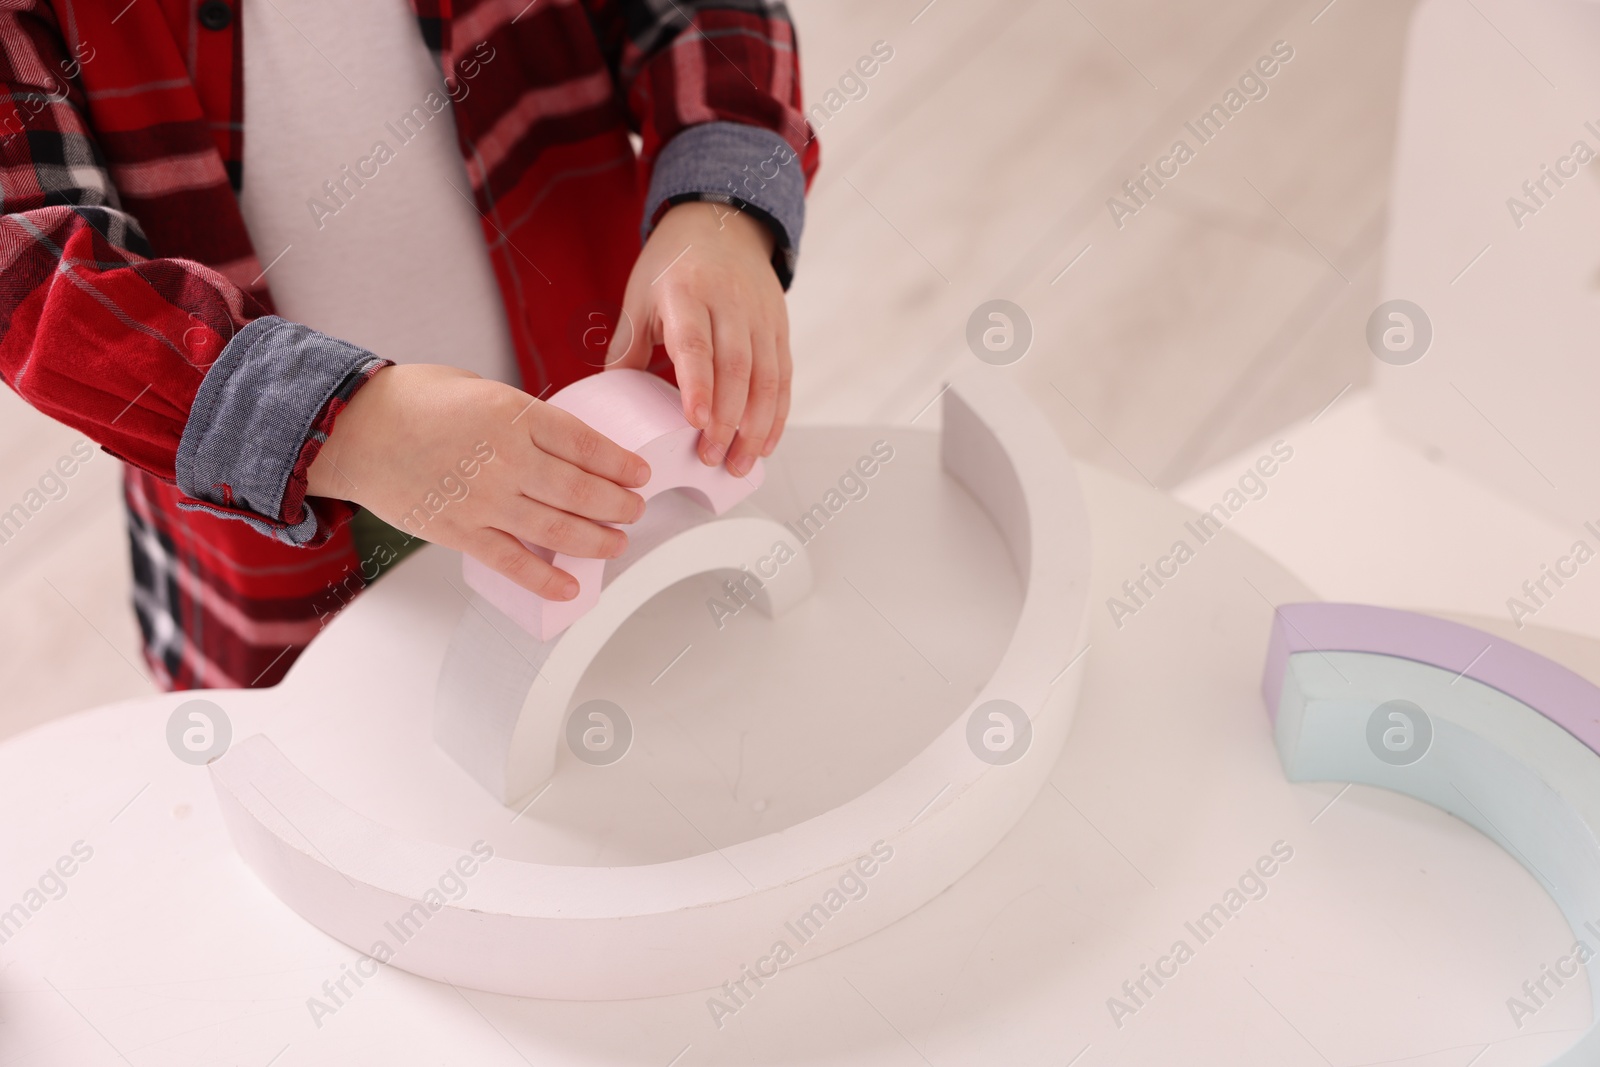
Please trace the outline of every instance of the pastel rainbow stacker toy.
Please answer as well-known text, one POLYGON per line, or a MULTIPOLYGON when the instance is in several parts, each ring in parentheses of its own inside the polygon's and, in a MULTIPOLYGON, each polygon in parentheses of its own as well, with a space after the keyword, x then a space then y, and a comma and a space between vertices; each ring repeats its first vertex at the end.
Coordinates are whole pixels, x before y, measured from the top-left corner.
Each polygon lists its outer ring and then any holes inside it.
MULTIPOLYGON (((943 427, 931 490, 895 518, 913 520, 904 535, 926 541, 942 526, 955 550, 988 542, 962 519, 957 493, 976 501, 999 538, 984 554, 1000 556, 1022 590, 1021 610, 991 676, 913 758, 853 798, 774 832, 667 862, 601 867, 497 857, 477 867, 470 897, 436 901, 426 931, 391 962, 413 973, 476 989, 532 997, 594 1000, 658 996, 715 986, 744 967, 752 945, 766 946, 798 916, 827 917, 825 946, 845 945, 901 918, 941 892, 989 852, 1034 801, 1063 747, 1076 698, 1077 676, 1062 677, 1068 649, 1082 648, 1090 561, 1087 515, 1072 465, 1044 418, 1001 378, 982 373, 958 378, 944 394, 943 427), (974 715, 1016 707, 1027 758, 980 757, 972 742, 974 715), (871 867, 872 890, 848 908, 817 907, 871 867)), ((670 390, 644 374, 610 371, 564 391, 556 401, 652 463, 651 500, 625 560, 555 562, 579 575, 584 592, 575 606, 553 606, 467 567, 482 602, 469 603, 439 671, 434 738, 516 821, 523 797, 555 772, 568 702, 591 664, 635 612, 665 589, 705 571, 729 571, 738 587, 757 559, 772 559, 795 532, 744 501, 762 475, 743 480, 700 464, 694 436, 670 390)), ((456 863, 460 851, 389 828, 322 789, 263 735, 245 739, 210 765, 215 790, 237 850, 275 895, 315 926, 359 951, 374 943, 413 900, 419 883, 456 863), (316 827, 316 844, 298 828, 316 827)), ((802 600, 812 587, 814 560, 796 544, 789 562, 767 571, 761 602, 772 615, 802 600)), ((882 616, 860 612, 860 569, 831 583, 875 630, 882 616)), ((873 452, 847 462, 836 486, 863 485, 873 452)), ((780 662, 781 650, 769 646, 748 668, 753 677, 780 662)), ((836 487, 817 506, 825 517, 848 505, 836 487)))
MULTIPOLYGON (((1276 612, 1262 689, 1285 770, 1291 779, 1350 781, 1381 786, 1433 804, 1470 824, 1515 856, 1558 903, 1577 940, 1595 949, 1600 934, 1600 690, 1575 673, 1519 646, 1462 624, 1409 612, 1355 604, 1303 603, 1282 605, 1276 612)), ((1589 1067, 1600 1062, 1600 1030, 1592 1024, 1576 1044, 1552 1062, 1552 1067, 1589 1067)), ((1586 964, 1594 1012, 1600 1017, 1600 956, 1591 956, 1586 964)))
POLYGON ((635 556, 606 562, 598 604, 544 643, 463 583, 460 554, 426 546, 350 605, 273 689, 161 694, 89 710, 0 741, 0 803, 19 812, 0 851, 0 1059, 9 1065, 429 1063, 782 1063, 802 1067, 862 1062, 1147 1064, 1319 1063, 1389 1062, 1464 1064, 1491 1041, 1476 1067, 1547 1062, 1591 1022, 1579 978, 1519 1030, 1504 1006, 1537 964, 1569 954, 1585 904, 1594 841, 1581 786, 1594 776, 1583 715, 1557 727, 1552 709, 1591 699, 1564 671, 1546 672, 1577 696, 1530 690, 1490 673, 1527 655, 1477 634, 1440 655, 1363 622, 1353 643, 1286 607, 1268 690, 1276 727, 1261 714, 1261 664, 1275 602, 1310 602, 1317 592, 1237 536, 1221 536, 1120 629, 1102 602, 1171 543, 1193 512, 1150 488, 1065 459, 1050 428, 999 368, 980 368, 914 424, 793 426, 753 493, 717 516, 686 492, 662 491, 630 533, 635 556), (1132 1018, 1108 1012, 1108 1002, 1278 839, 1297 857, 1132 1018), (1273 731, 1279 728, 1292 776, 1454 784, 1483 834, 1412 799, 1286 782, 1273 731), (632 716, 633 746, 604 766, 585 761, 564 731, 597 698, 632 716), (1012 762, 986 762, 970 741, 994 699, 1026 709, 1032 744, 1012 762), (554 773, 511 803, 483 774, 492 759, 511 769, 523 742, 553 751, 554 773), (1343 655, 1395 658, 1411 689, 1364 681, 1343 655), (200 707, 218 728, 201 753, 172 742, 200 707))

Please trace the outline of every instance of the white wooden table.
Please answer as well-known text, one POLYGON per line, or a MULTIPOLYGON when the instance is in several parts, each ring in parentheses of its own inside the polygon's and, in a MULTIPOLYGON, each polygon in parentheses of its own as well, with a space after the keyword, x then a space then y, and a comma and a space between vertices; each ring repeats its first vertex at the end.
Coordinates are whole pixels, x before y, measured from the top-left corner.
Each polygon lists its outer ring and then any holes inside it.
MULTIPOLYGON (((1504 1003, 1572 940, 1558 910, 1514 859, 1461 823, 1418 803, 1363 787, 1285 783, 1258 692, 1273 602, 1309 598, 1311 590, 1235 535, 1214 538, 1119 629, 1102 603, 1180 536, 1189 511, 1162 494, 1083 468, 1096 545, 1090 650, 1073 734, 1049 784, 1005 841, 955 886, 904 920, 836 953, 782 971, 719 1028, 703 993, 605 1004, 524 1000, 461 990, 384 968, 316 1022, 308 1005, 357 958, 278 903, 234 855, 205 774, 168 751, 165 724, 183 693, 112 705, 51 723, 0 745, 0 801, 11 814, 0 856, 0 908, 10 907, 80 840, 94 853, 0 950, 0 1066, 155 1064, 934 1064, 1358 1064, 1399 1061, 1429 1067, 1543 1063, 1587 1023, 1586 992, 1572 983, 1517 1032, 1504 1003), (1186 927, 1275 846, 1293 855, 1221 931, 1201 944, 1186 927), (1117 1024, 1108 1005, 1182 938, 1193 955, 1117 1024)), ((841 582, 819 579, 816 614, 735 618, 722 633, 685 629, 708 593, 690 581, 660 596, 621 631, 586 680, 637 711, 635 751, 612 767, 563 766, 553 790, 514 822, 428 742, 433 677, 460 609, 458 558, 432 548, 414 557, 341 616, 277 690, 212 694, 239 738, 263 730, 318 783, 372 819, 463 848, 480 836, 507 853, 602 865, 684 855, 788 824, 857 793, 921 745, 986 677, 1015 610, 1016 579, 982 559, 998 535, 963 494, 941 483, 931 433, 871 427, 795 431, 789 443, 797 511, 877 436, 893 435, 901 508, 885 480, 831 523, 813 547, 848 570, 868 605, 841 582), (769 627, 790 625, 777 666, 769 627)))

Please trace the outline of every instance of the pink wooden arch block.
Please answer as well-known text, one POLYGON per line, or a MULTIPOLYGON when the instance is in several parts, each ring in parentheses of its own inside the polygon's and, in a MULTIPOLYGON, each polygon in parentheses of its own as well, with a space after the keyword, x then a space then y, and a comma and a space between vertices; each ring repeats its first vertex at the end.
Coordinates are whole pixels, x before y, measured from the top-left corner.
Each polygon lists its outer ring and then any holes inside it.
MULTIPOLYGON (((723 465, 708 467, 699 460, 696 447, 700 432, 683 417, 679 390, 655 375, 623 368, 596 374, 570 384, 547 401, 577 417, 590 427, 645 459, 652 471, 650 481, 639 491, 647 501, 665 490, 680 489, 718 516, 760 487, 765 467, 759 459, 747 476, 737 477, 723 465)), ((530 550, 577 579, 580 593, 571 601, 550 601, 526 590, 469 556, 462 563, 466 584, 542 642, 552 639, 598 603, 607 561, 555 553, 523 541, 530 550)))

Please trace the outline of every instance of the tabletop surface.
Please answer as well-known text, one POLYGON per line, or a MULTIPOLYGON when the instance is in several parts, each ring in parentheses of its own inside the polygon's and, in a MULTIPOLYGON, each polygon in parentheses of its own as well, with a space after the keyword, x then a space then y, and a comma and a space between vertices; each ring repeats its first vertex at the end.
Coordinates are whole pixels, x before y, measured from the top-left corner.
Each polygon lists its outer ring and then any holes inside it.
MULTIPOLYGON (((204 770, 176 760, 164 742, 168 715, 191 694, 166 695, 76 714, 0 744, 0 799, 15 815, 0 862, 0 908, 10 907, 77 845, 73 873, 0 949, 0 1067, 48 1064, 696 1064, 1364 1064, 1402 1061, 1427 1067, 1543 1063, 1588 1024, 1585 990, 1572 981, 1518 1029, 1505 1003, 1572 945, 1557 908, 1515 860, 1466 825, 1420 803, 1365 787, 1285 782, 1258 691, 1273 605, 1313 595, 1285 570, 1230 532, 1211 538, 1132 615, 1113 616, 1105 602, 1183 535, 1191 512, 1164 495, 1082 467, 1095 544, 1090 640, 1074 731, 1048 785, 1006 839, 968 875, 916 913, 862 941, 779 974, 718 1026, 704 993, 608 1004, 523 1000, 441 985, 386 967, 316 1013, 357 955, 301 921, 261 886, 232 851, 204 770), (1281 861, 1222 930, 1202 940, 1189 926, 1265 855, 1281 861), (1186 942, 1177 974, 1157 983, 1144 971, 1186 942)), ((840 427, 795 434, 788 492, 800 506, 867 442, 893 434, 901 467, 886 469, 879 505, 898 475, 945 525, 921 547, 865 497, 816 543, 826 568, 857 559, 856 585, 905 631, 901 642, 859 606, 850 623, 807 640, 873 641, 847 661, 853 695, 823 702, 827 671, 768 669, 717 689, 718 668, 761 653, 763 619, 740 617, 662 676, 657 693, 699 652, 705 658, 644 717, 636 774, 654 765, 716 843, 797 821, 888 769, 950 714, 994 662, 1018 591, 979 564, 968 577, 915 568, 941 552, 965 554, 996 535, 958 494, 937 490, 932 434, 840 427), (963 641, 940 597, 992 619, 963 641), (784 708, 776 730, 756 729, 751 697, 784 708)), ((431 677, 461 603, 456 558, 430 549, 405 564, 339 618, 278 690, 214 695, 240 737, 264 729, 316 782, 376 820, 447 842, 480 833, 526 857, 629 864, 695 849, 692 832, 636 798, 639 782, 578 776, 513 822, 420 737, 431 705, 431 677)), ((680 586, 640 613, 594 670, 642 693, 688 636, 672 633, 671 597, 706 595, 680 586)), ((822 580, 823 605, 839 612, 849 590, 822 580)))

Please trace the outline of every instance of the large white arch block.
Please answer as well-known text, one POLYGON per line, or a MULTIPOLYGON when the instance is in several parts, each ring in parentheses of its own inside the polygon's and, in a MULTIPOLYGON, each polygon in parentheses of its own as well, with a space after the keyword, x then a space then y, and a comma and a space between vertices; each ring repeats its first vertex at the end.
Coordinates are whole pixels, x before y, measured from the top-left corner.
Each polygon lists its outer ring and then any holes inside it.
MULTIPOLYGON (((1083 648, 1090 560, 1088 518, 1072 465, 1050 427, 1016 390, 993 372, 978 371, 957 380, 946 394, 943 455, 947 473, 980 503, 1003 533, 1026 584, 1015 630, 989 681, 922 751, 859 796, 781 830, 684 859, 626 867, 561 866, 497 857, 484 865, 463 900, 441 902, 426 930, 390 962, 418 974, 489 991, 561 999, 622 999, 717 987, 767 951, 791 920, 825 902, 865 856, 880 856, 867 894, 836 911, 800 952, 801 960, 855 940, 907 914, 960 878, 1006 834, 1048 780, 1069 730, 1082 671, 1062 672, 1083 648), (967 741, 969 715, 981 704, 998 699, 1017 703, 1031 718, 1032 744, 1021 759, 1000 766, 979 759, 967 741)), ((410 905, 464 849, 410 839, 351 810, 307 779, 265 739, 249 739, 211 765, 211 775, 240 853, 286 903, 325 932, 365 953, 373 931, 410 905)))

